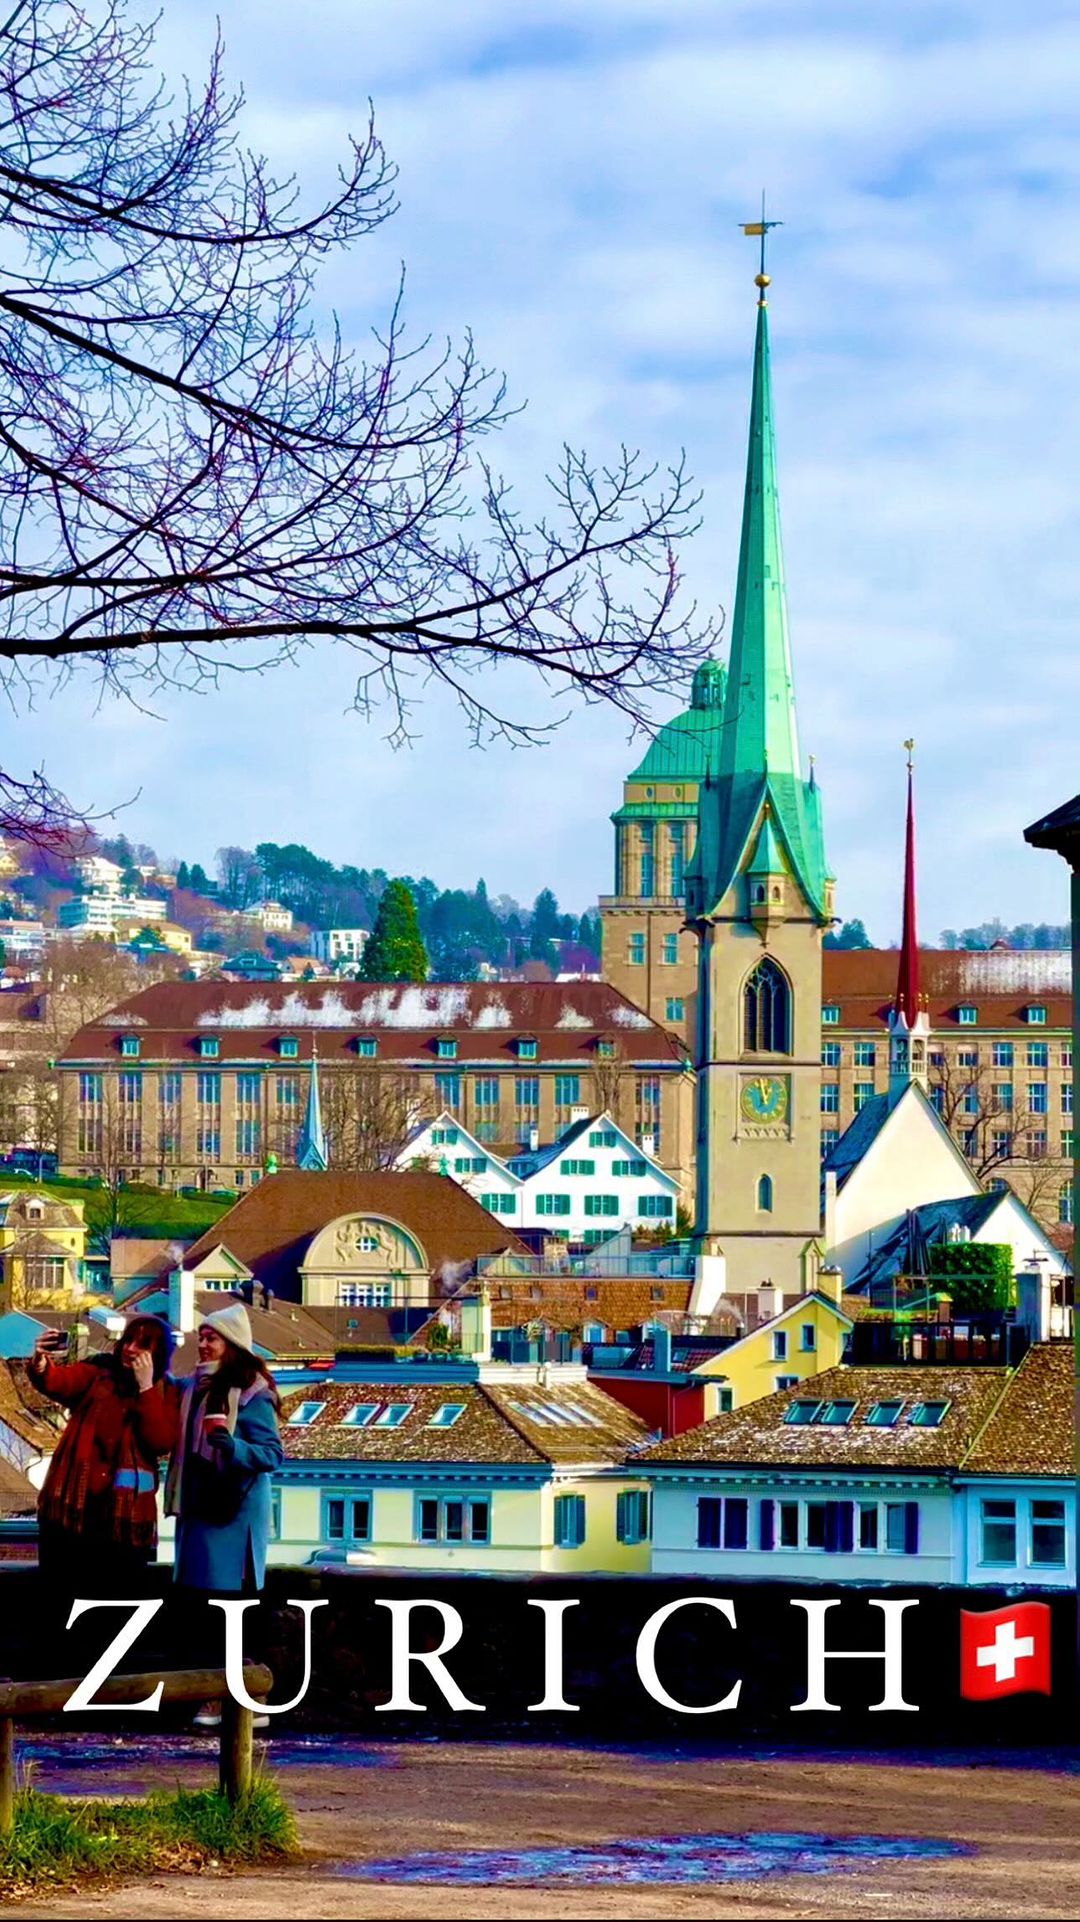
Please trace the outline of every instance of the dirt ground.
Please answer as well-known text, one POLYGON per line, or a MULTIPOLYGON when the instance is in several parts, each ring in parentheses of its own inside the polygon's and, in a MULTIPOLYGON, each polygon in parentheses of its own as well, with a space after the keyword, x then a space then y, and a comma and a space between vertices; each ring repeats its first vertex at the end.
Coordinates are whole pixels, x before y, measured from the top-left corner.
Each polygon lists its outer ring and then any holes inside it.
MULTIPOLYGON (((667 1757, 604 1750, 410 1742, 363 1749, 364 1766, 293 1758, 275 1771, 272 1743, 266 1757, 297 1812, 305 1860, 284 1872, 154 1877, 144 1886, 51 1897, 11 1906, 19 1918, 195 1918, 211 1899, 215 1915, 235 1919, 308 1918, 493 1918, 840 1918, 855 1917, 1074 1918, 1080 1914, 1080 1775, 1045 1768, 916 1765, 846 1759, 667 1757), (970 1845, 973 1853, 943 1860, 867 1862, 825 1875, 786 1875, 693 1887, 607 1885, 584 1878, 576 1885, 495 1887, 412 1885, 363 1878, 364 1860, 482 1848, 514 1848, 749 1831, 945 1838, 970 1845), (341 1862, 356 1866, 346 1878, 334 1870, 341 1862)), ((213 1770, 214 1748, 160 1766, 140 1766, 138 1787, 204 1783, 213 1770)), ((37 1787, 57 1786, 58 1764, 38 1766, 37 1787)))

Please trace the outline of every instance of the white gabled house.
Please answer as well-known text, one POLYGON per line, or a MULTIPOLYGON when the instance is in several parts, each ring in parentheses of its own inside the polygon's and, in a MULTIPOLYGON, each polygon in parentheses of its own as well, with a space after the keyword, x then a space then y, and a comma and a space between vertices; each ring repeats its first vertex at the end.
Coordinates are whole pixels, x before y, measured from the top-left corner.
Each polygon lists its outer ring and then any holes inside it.
POLYGON ((543 1229, 562 1238, 594 1244, 605 1240, 621 1226, 645 1229, 668 1225, 674 1229, 680 1185, 663 1169, 645 1144, 639 1144, 605 1113, 599 1116, 579 1115, 555 1144, 514 1154, 507 1166, 522 1181, 521 1214, 516 1226, 543 1229))
POLYGON ((646 1228, 675 1224, 680 1186, 644 1146, 636 1142, 605 1113, 596 1117, 581 1112, 556 1143, 523 1151, 503 1161, 447 1111, 415 1128, 397 1159, 398 1169, 425 1167, 450 1176, 492 1213, 509 1220, 516 1230, 538 1228, 553 1236, 589 1245, 605 1241, 622 1226, 646 1228))
POLYGON ((403 1171, 422 1169, 451 1177, 491 1213, 521 1226, 519 1199, 522 1183, 504 1161, 483 1144, 449 1111, 445 1110, 433 1119, 417 1125, 410 1134, 395 1163, 397 1169, 403 1171))

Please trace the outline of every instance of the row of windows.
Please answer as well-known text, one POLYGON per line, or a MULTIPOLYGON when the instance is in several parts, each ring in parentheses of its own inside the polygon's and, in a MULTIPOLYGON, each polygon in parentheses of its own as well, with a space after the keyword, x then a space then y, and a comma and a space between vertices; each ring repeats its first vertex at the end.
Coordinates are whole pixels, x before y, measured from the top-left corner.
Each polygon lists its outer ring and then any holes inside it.
MULTIPOLYGON (((491 1500, 490 1496, 419 1495, 414 1502, 413 1540, 429 1544, 489 1544, 491 1540, 491 1500)), ((366 1543, 373 1539, 373 1498, 371 1493, 340 1492, 326 1492, 322 1499, 322 1539, 328 1543, 344 1545, 366 1543)), ((648 1492, 624 1491, 617 1497, 616 1531, 619 1542, 633 1546, 651 1538, 651 1496, 648 1492)), ((554 1497, 554 1546, 568 1550, 584 1545, 587 1532, 586 1499, 579 1494, 565 1494, 554 1497)), ((272 1532, 280 1537, 280 1489, 276 1489, 272 1532)))
MULTIPOLYGON (((919 1546, 919 1505, 916 1501, 782 1500, 766 1497, 756 1501, 756 1548, 769 1553, 775 1549, 814 1550, 835 1553, 863 1551, 915 1555, 919 1546)), ((697 1547, 741 1551, 750 1547, 751 1503, 746 1497, 700 1497, 697 1502, 697 1547)))
MULTIPOLYGON (((624 1212, 626 1203, 617 1195, 602 1193, 586 1193, 584 1197, 584 1215, 591 1216, 618 1217, 624 1212)), ((643 1219, 670 1219, 674 1212, 674 1204, 671 1197, 663 1195, 639 1195, 637 1203, 636 1215, 643 1219)), ((556 1217, 569 1215, 573 1212, 572 1197, 564 1193, 545 1193, 535 1195, 534 1205, 538 1215, 556 1217)), ((498 1211, 505 1214, 515 1211, 504 1206, 498 1211)))
MULTIPOLYGON (((628 937, 627 962, 633 966, 645 966, 647 958, 647 947, 648 937, 646 932, 633 932, 628 937)), ((677 932, 661 936, 660 959, 662 965, 677 965, 680 958, 677 932)))

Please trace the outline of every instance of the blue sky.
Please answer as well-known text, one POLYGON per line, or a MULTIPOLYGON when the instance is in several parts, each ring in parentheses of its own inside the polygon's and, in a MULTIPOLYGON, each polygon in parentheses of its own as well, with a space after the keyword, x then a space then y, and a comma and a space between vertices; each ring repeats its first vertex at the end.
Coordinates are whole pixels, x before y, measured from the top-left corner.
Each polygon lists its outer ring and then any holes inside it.
MULTIPOLYGON (((529 404, 503 436, 499 464, 533 505, 564 439, 600 455, 625 440, 666 461, 683 448, 704 494, 704 526, 682 556, 687 592, 704 611, 731 608, 753 329, 753 246, 737 232, 765 188, 784 225, 773 242, 771 320, 787 575, 803 753, 815 753, 841 913, 862 916, 880 943, 898 935, 904 736, 917 738, 923 936, 984 918, 1064 920, 1068 900, 1062 864, 1023 847, 1022 826, 1076 790, 1079 404, 1074 358, 1080 311, 1080 148, 1074 115, 1080 20, 1056 0, 879 8, 840 3, 715 4, 715 0, 440 0, 233 0, 224 13, 229 74, 246 88, 246 136, 317 195, 373 98, 380 133, 399 168, 400 214, 327 272, 320 292, 356 343, 384 316, 404 260, 407 312, 416 335, 474 332, 483 360, 506 370, 512 396, 529 404)), ((544 884, 578 910, 611 886, 611 811, 640 748, 617 716, 578 715, 544 749, 472 749, 456 710, 433 698, 417 713, 418 743, 395 754, 383 738, 389 720, 354 715, 349 657, 323 653, 269 675, 228 678, 218 695, 96 707, 88 682, 7 720, 12 759, 42 761, 63 787, 101 807, 141 791, 121 821, 132 836, 209 864, 219 843, 301 840, 334 859, 531 896, 544 884)), ((159 47, 172 72, 200 69, 213 32, 213 6, 168 0, 159 47)))

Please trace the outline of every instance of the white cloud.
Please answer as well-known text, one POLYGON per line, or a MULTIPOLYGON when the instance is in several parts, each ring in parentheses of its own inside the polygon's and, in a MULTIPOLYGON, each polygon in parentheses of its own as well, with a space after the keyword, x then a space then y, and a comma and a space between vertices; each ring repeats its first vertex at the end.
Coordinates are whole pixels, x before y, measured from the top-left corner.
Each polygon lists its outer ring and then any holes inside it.
MULTIPOLYGON (((247 131, 316 193, 373 93, 380 127, 400 168, 401 216, 328 272, 324 289, 356 341, 384 310, 403 257, 414 334, 474 329, 483 359, 504 368, 527 410, 492 449, 531 505, 564 437, 602 451, 621 438, 666 458, 684 445, 705 489, 704 528, 683 558, 688 592, 705 608, 730 604, 736 559, 752 324, 751 252, 734 225, 753 213, 762 180, 786 225, 775 238, 772 322, 789 597, 803 747, 816 751, 841 906, 887 940, 897 929, 903 737, 918 737, 923 928, 983 919, 1064 919, 1061 867, 1023 849, 1021 829, 1073 786, 1080 410, 1070 373, 1080 305, 1074 97, 1080 30, 1053 0, 1035 0, 1020 24, 1004 0, 888 11, 839 0, 740 9, 656 0, 524 0, 511 13, 495 1, 315 0, 303 10, 235 0, 226 19, 230 69, 248 91, 247 131)), ((227 682, 212 700, 163 700, 160 723, 111 707, 85 732, 87 696, 68 691, 24 728, 64 786, 99 803, 142 789, 124 826, 163 849, 210 861, 219 842, 298 839, 337 859, 513 892, 526 901, 545 883, 579 907, 610 886, 612 812, 634 755, 619 718, 590 710, 538 752, 471 752, 453 708, 435 696, 416 711, 417 750, 391 755, 380 728, 349 715, 351 663, 317 649, 295 670, 227 682)), ((201 0, 170 1, 169 44, 194 71, 213 9, 201 0)), ((498 685, 527 708, 538 692, 525 677, 498 685)))

